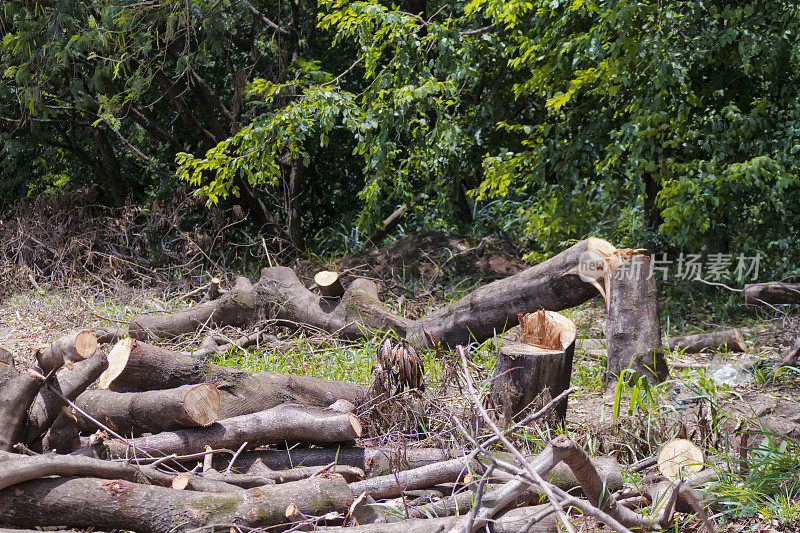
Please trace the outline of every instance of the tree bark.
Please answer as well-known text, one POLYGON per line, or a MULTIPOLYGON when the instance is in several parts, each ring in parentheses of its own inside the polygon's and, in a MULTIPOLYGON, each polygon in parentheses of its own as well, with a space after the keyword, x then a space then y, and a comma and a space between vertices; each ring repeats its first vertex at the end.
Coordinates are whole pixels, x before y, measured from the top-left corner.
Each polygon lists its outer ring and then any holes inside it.
POLYGON ((250 527, 260 527, 284 523, 286 507, 293 503, 301 512, 310 515, 321 515, 332 511, 345 513, 354 497, 342 478, 322 478, 279 485, 263 486, 238 493, 218 494, 177 490, 119 480, 113 481, 91 478, 55 478, 25 482, 0 492, 0 523, 28 527, 32 525, 48 526, 87 527, 132 530, 142 533, 171 533, 190 530, 211 524, 234 524, 250 527))
POLYGON ((356 415, 339 413, 315 407, 287 404, 256 413, 225 419, 204 428, 189 428, 129 439, 128 443, 112 441, 106 443, 111 457, 127 457, 144 453, 159 457, 172 454, 183 455, 201 452, 207 447, 237 449, 245 440, 250 447, 288 442, 330 443, 355 441, 363 433, 356 415))
POLYGON ((111 144, 102 128, 92 128, 92 132, 103 160, 103 164, 101 168, 103 174, 104 174, 115 202, 118 207, 124 206, 128 193, 127 189, 122 179, 121 173, 118 160, 111 144))
POLYGON ((195 306, 187 310, 167 315, 139 315, 132 320, 129 326, 129 335, 138 340, 173 338, 184 334, 193 332, 202 325, 223 326, 227 325, 238 326, 243 326, 253 319, 255 312, 254 290, 250 281, 243 277, 239 277, 236 281, 234 288, 226 293, 222 298, 195 306))
POLYGON ((79 432, 74 413, 70 413, 71 409, 65 406, 55 420, 49 429, 42 438, 41 447, 43 451, 53 451, 60 454, 68 454, 80 448, 79 432))
MULTIPOLYGON (((58 371, 52 385, 67 398, 73 400, 98 378, 108 366, 106 355, 100 350, 96 350, 92 357, 74 364, 73 369, 63 368, 58 371)), ((65 403, 48 388, 43 388, 39 393, 28 411, 26 425, 23 437, 24 442, 30 444, 43 435, 59 415, 65 403)))
MULTIPOLYGON (((99 389, 84 391, 75 402, 78 407, 93 417, 121 434, 133 434, 138 435, 198 426, 208 426, 217 420, 220 410, 220 395, 215 385, 205 383, 194 385, 186 385, 173 389, 158 390, 135 393, 122 393, 99 389)), ((79 413, 77 421, 79 429, 84 432, 92 432, 98 429, 95 424, 79 413)))
POLYGON ((706 351, 711 351, 726 350, 730 352, 746 352, 746 345, 742 333, 737 329, 731 329, 708 333, 704 333, 692 335, 668 337, 667 344, 670 350, 682 349, 686 353, 700 353, 706 351))
MULTIPOLYGON (((572 321, 556 312, 542 310, 521 317, 521 343, 506 344, 500 348, 492 382, 492 391, 496 406, 501 406, 504 420, 507 425, 525 416, 529 412, 538 410, 569 387, 570 383, 576 336, 576 327, 572 321)), ((566 397, 553 409, 559 422, 566 419, 567 402, 566 397)))
POLYGON ((221 398, 220 419, 261 411, 288 402, 323 407, 330 405, 339 399, 347 399, 358 406, 367 391, 366 386, 345 382, 331 381, 313 377, 278 373, 241 371, 203 362, 182 354, 136 341, 123 370, 111 383, 109 389, 118 392, 135 392, 174 388, 189 384, 210 383, 219 387, 221 398))
POLYGON ((643 255, 636 255, 613 271, 609 289, 609 306, 606 324, 607 350, 608 365, 606 371, 606 381, 611 384, 614 378, 621 376, 626 369, 631 369, 638 376, 646 376, 650 382, 662 382, 668 375, 668 369, 663 354, 656 286, 654 277, 650 275, 650 257, 643 255))
POLYGON ((745 286, 744 292, 746 305, 764 306, 767 304, 800 304, 800 284, 794 284, 779 282, 768 282, 770 283, 749 284, 745 286))

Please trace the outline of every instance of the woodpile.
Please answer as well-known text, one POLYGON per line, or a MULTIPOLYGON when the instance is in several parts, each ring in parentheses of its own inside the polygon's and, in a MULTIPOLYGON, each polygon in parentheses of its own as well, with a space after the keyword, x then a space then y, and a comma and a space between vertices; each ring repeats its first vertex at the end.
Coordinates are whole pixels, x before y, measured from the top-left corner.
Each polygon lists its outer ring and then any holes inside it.
MULTIPOLYGON (((225 292, 216 280, 190 295, 205 295, 205 301, 179 313, 136 317, 126 329, 97 332, 76 331, 37 351, 35 366, 17 371, 7 350, 0 353, 0 526, 120 529, 153 533, 198 530, 246 531, 251 528, 333 531, 517 531, 554 532, 569 520, 564 508, 573 506, 620 532, 665 527, 680 504, 701 512, 689 480, 652 485, 673 503, 654 517, 640 512, 623 488, 620 467, 613 458, 591 458, 571 439, 560 435, 536 455, 522 455, 507 436, 553 412, 564 420, 577 332, 574 323, 556 312, 575 306, 600 293, 608 303, 609 376, 629 367, 653 380, 665 378, 655 286, 641 275, 621 276, 629 264, 647 269, 647 257, 619 251, 601 239, 589 239, 528 270, 480 288, 456 302, 417 320, 403 318, 382 305, 375 282, 359 278, 344 287, 335 272, 316 277, 317 294, 306 288, 290 268, 265 268, 257 284, 241 277, 225 292), (464 449, 406 448, 398 462, 396 450, 365 445, 363 427, 370 410, 357 408, 376 395, 375 387, 289 374, 233 370, 154 344, 211 325, 247 326, 260 316, 290 327, 307 326, 355 340, 390 331, 401 340, 381 344, 380 360, 386 379, 378 394, 391 397, 406 387, 419 397, 425 395, 421 350, 455 348, 465 387, 463 393, 486 432, 473 436, 453 413, 452 426, 470 445, 464 449), (472 382, 465 344, 494 336, 519 323, 523 325, 520 343, 502 347, 492 392, 507 416, 491 416, 472 382), (582 257, 589 253, 601 258, 600 275, 586 279, 582 257), (571 495, 579 487, 583 497, 571 495)), ((644 505, 654 501, 654 492, 636 493, 644 505)))

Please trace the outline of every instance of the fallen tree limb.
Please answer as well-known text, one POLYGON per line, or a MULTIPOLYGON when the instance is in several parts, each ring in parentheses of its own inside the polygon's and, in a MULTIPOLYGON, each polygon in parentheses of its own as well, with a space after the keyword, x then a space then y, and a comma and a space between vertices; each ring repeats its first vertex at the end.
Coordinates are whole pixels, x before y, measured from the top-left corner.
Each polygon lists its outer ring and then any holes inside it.
POLYGON ((138 315, 131 322, 128 329, 128 334, 135 339, 139 340, 156 339, 167 339, 193 332, 202 325, 217 326, 243 326, 254 318, 255 308, 255 293, 252 285, 247 278, 238 277, 234 287, 221 298, 195 306, 187 310, 165 315, 138 315))
POLYGON ((332 381, 312 377, 289 374, 242 371, 202 362, 182 354, 136 340, 123 369, 110 385, 110 390, 121 392, 137 392, 150 390, 175 388, 189 384, 210 383, 219 387, 221 398, 220 419, 262 411, 284 403, 294 403, 324 407, 330 405, 340 398, 359 405, 368 388, 354 383, 332 381))
POLYGON ((749 284, 744 287, 745 304, 749 305, 762 306, 768 304, 800 304, 800 284, 793 284, 781 282, 766 282, 768 283, 749 284))
POLYGON ((742 352, 746 351, 746 345, 742 333, 737 329, 730 329, 709 333, 704 333, 692 335, 668 337, 667 345, 670 350, 682 349, 686 353, 700 353, 706 351, 712 351, 725 350, 731 352, 742 352))
MULTIPOLYGON (((198 426, 208 426, 217 420, 220 410, 220 394, 215 385, 204 383, 195 385, 186 385, 173 389, 156 390, 137 393, 122 393, 99 389, 84 391, 75 401, 76 405, 93 417, 97 419, 121 433, 138 435, 198 426)), ((92 432, 97 429, 94 423, 78 413, 77 418, 78 429, 85 432, 92 432)))
POLYGON ((15 444, 20 442, 27 417, 27 411, 35 399, 39 391, 45 383, 42 376, 31 370, 18 372, 13 369, 7 369, 0 377, 0 451, 12 451, 15 444))
POLYGON ((153 456, 182 455, 203 451, 205 447, 237 449, 242 442, 247 441, 251 447, 285 442, 316 442, 323 443, 350 442, 361 436, 361 426, 357 418, 350 413, 344 414, 314 407, 287 404, 256 413, 221 420, 206 428, 190 428, 165 432, 154 435, 128 439, 128 443, 112 441, 106 443, 111 457, 127 457, 131 455, 131 447, 153 456))
POLYGON ((204 478, 217 480, 244 488, 251 488, 267 484, 292 482, 310 478, 325 471, 339 475, 349 482, 357 482, 364 478, 363 470, 348 465, 338 465, 327 469, 324 467, 298 467, 286 470, 251 469, 248 473, 223 472, 211 471, 204 473, 204 478))
MULTIPOLYGON (((136 466, 122 462, 108 461, 82 456, 45 454, 36 456, 22 456, 18 459, 3 462, 3 468, 0 474, 0 490, 28 481, 50 476, 87 476, 105 479, 120 479, 133 482, 147 482, 165 487, 171 487, 177 475, 160 471, 151 466, 136 466)), ((242 488, 222 481, 185 473, 188 482, 186 489, 209 492, 236 492, 242 488)))
POLYGON ((171 489, 119 480, 112 481, 93 478, 51 478, 25 482, 0 492, 0 524, 11 526, 48 526, 87 527, 132 530, 142 533, 171 533, 190 530, 211 524, 234 524, 247 527, 263 527, 285 522, 285 510, 291 503, 306 515, 320 515, 330 512, 346 512, 353 496, 343 478, 321 478, 278 485, 270 485, 233 493, 219 494, 171 489))

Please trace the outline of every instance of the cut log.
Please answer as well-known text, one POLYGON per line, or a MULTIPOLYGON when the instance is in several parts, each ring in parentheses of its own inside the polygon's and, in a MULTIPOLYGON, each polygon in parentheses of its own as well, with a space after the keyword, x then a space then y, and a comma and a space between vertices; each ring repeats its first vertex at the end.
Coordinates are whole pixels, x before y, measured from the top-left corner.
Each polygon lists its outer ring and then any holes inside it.
POLYGON ((277 373, 242 371, 202 362, 174 351, 135 341, 124 368, 110 384, 110 389, 119 392, 137 392, 158 389, 176 388, 188 384, 211 383, 217 386, 221 395, 220 419, 261 411, 287 402, 325 407, 340 399, 346 399, 358 406, 368 390, 364 385, 326 380, 312 377, 277 373))
MULTIPOLYGON (((75 401, 76 405, 91 416, 120 433, 138 435, 198 426, 208 426, 217 420, 220 410, 220 395, 215 385, 204 383, 196 385, 187 385, 173 389, 156 390, 137 393, 120 393, 100 389, 84 391, 75 401)), ((77 414, 77 421, 79 429, 84 432, 92 432, 98 429, 94 423, 83 415, 77 414)))
MULTIPOLYGON (((202 452, 207 444, 215 449, 220 448, 236 449, 246 440, 250 447, 288 442, 326 443, 351 442, 362 435, 362 429, 357 417, 350 413, 345 414, 308 406, 286 404, 260 412, 222 420, 204 428, 189 428, 130 439, 128 443, 135 448, 137 455, 144 453, 159 457, 172 454, 183 455, 202 452)), ((133 454, 128 444, 114 440, 106 443, 111 457, 127 457, 133 454)))
POLYGON ((742 333, 737 329, 730 329, 709 333, 704 333, 692 335, 668 337, 667 345, 670 350, 682 350, 686 353, 699 353, 707 351, 712 351, 725 350, 731 352, 746 352, 746 345, 742 333))
POLYGON ((365 476, 363 471, 355 467, 340 465, 328 468, 328 465, 321 467, 298 467, 287 470, 269 470, 264 467, 259 468, 254 466, 248 473, 225 472, 209 471, 203 474, 205 478, 217 480, 244 488, 251 488, 268 484, 292 482, 310 478, 325 472, 342 476, 346 481, 351 482, 361 481, 365 476))
POLYGON ((11 369, 0 375, 0 451, 9 451, 13 450, 14 445, 21 441, 27 418, 27 411, 36 398, 38 393, 45 383, 43 377, 33 370, 18 372, 11 369))
POLYGON ((214 276, 209 283, 205 298, 208 301, 213 301, 219 298, 221 294, 220 287, 220 279, 214 276))
POLYGON ((650 256, 636 255, 613 271, 610 282, 609 293, 609 306, 606 323, 607 357, 606 381, 609 385, 628 368, 637 376, 645 376, 651 382, 661 382, 669 375, 662 347, 656 284, 654 277, 650 273, 650 256))
POLYGON ((94 334, 86 330, 80 330, 69 334, 56 340, 47 347, 36 351, 35 354, 39 367, 45 375, 53 370, 65 365, 70 369, 74 363, 91 357, 97 349, 98 345, 97 339, 94 334))
MULTIPOLYGON (((106 355, 100 350, 96 350, 92 357, 74 364, 73 369, 63 368, 58 371, 52 385, 67 398, 73 400, 98 378, 107 367, 106 355)), ((39 393, 28 411, 26 425, 23 436, 23 441, 28 444, 32 443, 43 435, 61 412, 64 402, 48 388, 43 388, 39 393)))
POLYGON ((220 494, 177 490, 119 480, 105 480, 93 478, 51 478, 25 482, 0 492, 0 523, 11 526, 63 526, 79 528, 87 527, 132 530, 142 533, 172 533, 191 530, 212 524, 233 524, 246 527, 261 527, 285 523, 285 509, 293 503, 302 513, 316 516, 331 512, 345 513, 353 496, 343 478, 321 478, 278 485, 265 486, 234 493, 220 494))
POLYGON ((184 334, 193 332, 202 325, 217 326, 244 326, 254 318, 255 312, 254 288, 247 278, 239 277, 236 281, 234 288, 226 293, 222 298, 195 306, 187 310, 165 315, 139 315, 132 320, 129 326, 129 335, 136 340, 158 339, 170 339, 184 334))
MULTIPOLYGON (((492 382, 492 392, 496 405, 501 407, 506 424, 524 417, 531 410, 536 411, 568 388, 570 383, 577 330, 573 322, 559 313, 541 310, 534 313, 522 316, 519 320, 521 326, 519 343, 506 344, 500 348, 492 382)), ((567 408, 567 397, 554 408, 557 420, 565 420, 567 408)))
MULTIPOLYGON (((364 471, 368 477, 383 476, 397 471, 411 469, 448 460, 464 454, 458 450, 449 451, 437 448, 410 448, 394 450, 381 447, 371 447, 336 446, 321 448, 294 448, 290 450, 262 450, 244 451, 236 459, 232 468, 239 472, 246 472, 259 463, 274 471, 279 471, 302 467, 321 467, 333 463, 352 466, 364 471)), ((215 458, 214 466, 219 469, 227 468, 229 458, 215 458)))
POLYGON ((315 283, 321 295, 330 298, 338 298, 344 295, 344 288, 342 285, 337 272, 329 271, 321 271, 316 274, 314 278, 315 283))
POLYGON ((744 292, 746 305, 765 306, 768 304, 800 304, 800 284, 794 284, 779 282, 769 282, 767 283, 750 284, 745 285, 744 292))
POLYGON ((483 466, 478 460, 471 456, 465 456, 428 465, 413 469, 368 479, 350 484, 351 490, 356 494, 366 493, 376 499, 391 498, 399 496, 406 490, 425 488, 444 483, 458 482, 473 472, 483 472, 483 466))

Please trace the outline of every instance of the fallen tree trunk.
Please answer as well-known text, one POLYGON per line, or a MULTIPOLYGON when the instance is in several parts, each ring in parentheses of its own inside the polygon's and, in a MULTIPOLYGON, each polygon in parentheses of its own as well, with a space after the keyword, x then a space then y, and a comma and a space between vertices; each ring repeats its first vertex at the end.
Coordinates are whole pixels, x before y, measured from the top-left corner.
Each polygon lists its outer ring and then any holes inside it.
POLYGON ((233 524, 249 527, 263 527, 285 522, 285 509, 293 503, 301 512, 310 515, 322 515, 328 512, 346 512, 354 497, 342 478, 328 478, 321 478, 278 485, 265 486, 234 493, 220 494, 177 490, 119 480, 112 481, 93 478, 51 478, 25 482, 0 492, 0 523, 9 526, 63 526, 79 528, 86 527, 132 530, 142 533, 171 533, 190 530, 212 524, 233 524))
POLYGON ((286 404, 264 411, 222 420, 206 428, 190 428, 130 439, 126 442, 112 441, 106 443, 110 456, 118 458, 144 454, 160 457, 172 454, 183 455, 201 452, 207 447, 237 449, 245 440, 250 447, 287 442, 316 442, 323 443, 350 442, 361 436, 362 428, 356 416, 349 413, 345 414, 314 407, 286 404))
POLYGON ((332 381, 312 377, 277 373, 241 371, 203 362, 170 350, 135 341, 123 370, 110 384, 110 390, 121 392, 137 392, 158 389, 174 388, 189 384, 210 383, 219 387, 221 398, 220 418, 227 418, 265 410, 284 403, 294 403, 324 407, 330 405, 339 399, 345 399, 357 405, 367 392, 367 387, 353 383, 332 381))
MULTIPOLYGON (((63 368, 58 371, 52 384, 58 390, 67 398, 72 401, 99 377, 108 365, 106 355, 100 350, 96 350, 92 357, 74 364, 72 369, 63 368)), ((26 425, 23 436, 23 441, 28 444, 32 443, 43 435, 59 415, 64 404, 63 400, 47 388, 43 388, 39 393, 28 411, 26 425)))
MULTIPOLYGON (((75 401, 76 405, 91 416, 120 433, 138 435, 198 426, 208 426, 217 420, 220 410, 220 394, 215 385, 206 383, 195 385, 186 385, 173 389, 156 390, 137 393, 121 393, 99 389, 84 391, 75 401)), ((92 432, 98 429, 95 423, 79 413, 77 417, 78 428, 84 432, 92 432)))
POLYGON ((424 333, 431 333, 438 341, 450 346, 484 340, 517 324, 517 315, 541 309, 558 311, 581 304, 597 294, 596 285, 581 278, 581 257, 589 252, 605 261, 612 262, 619 250, 603 239, 591 238, 577 244, 553 258, 513 276, 486 285, 448 306, 415 321, 410 321, 391 312, 379 302, 375 284, 367 280, 357 279, 347 289, 339 302, 315 295, 302 284, 292 270, 285 267, 265 268, 256 287, 259 305, 264 307, 270 316, 293 327, 304 324, 350 338, 371 337, 377 331, 392 331, 418 345, 427 345, 424 333))
POLYGON ((193 332, 202 325, 217 326, 244 326, 254 318, 255 310, 255 293, 252 285, 247 278, 238 277, 234 287, 219 299, 198 305, 187 310, 165 315, 139 315, 132 320, 128 329, 128 334, 135 339, 139 340, 156 339, 168 339, 193 332))
POLYGON ((770 282, 766 283, 749 284, 744 287, 745 305, 763 306, 769 304, 800 304, 800 284, 794 284, 779 282, 770 282))
MULTIPOLYGON (((492 392, 496 405, 500 406, 506 424, 523 417, 529 412, 538 410, 569 387, 577 332, 575 325, 571 320, 555 312, 541 310, 520 318, 520 342, 503 345, 499 351, 492 381, 492 392)), ((557 420, 565 421, 567 409, 566 397, 554 408, 557 420)))
POLYGON ((287 470, 269 470, 265 468, 252 469, 247 473, 208 471, 203 474, 204 478, 222 481, 226 483, 244 488, 251 488, 268 484, 298 481, 310 478, 327 472, 341 476, 350 483, 364 479, 364 472, 358 468, 342 465, 331 466, 327 465, 320 467, 298 467, 287 470))
POLYGON ((608 311, 606 323, 607 357, 606 382, 611 383, 628 369, 632 370, 636 376, 645 376, 651 382, 662 382, 668 375, 668 369, 663 353, 655 279, 650 273, 650 257, 642 255, 636 255, 613 271, 610 278, 608 311))
POLYGON ((667 344, 670 350, 682 349, 686 353, 700 353, 706 351, 711 351, 726 350, 730 352, 742 352, 746 351, 746 345, 742 333, 737 329, 731 329, 708 333, 704 333, 692 335, 668 337, 667 344))

